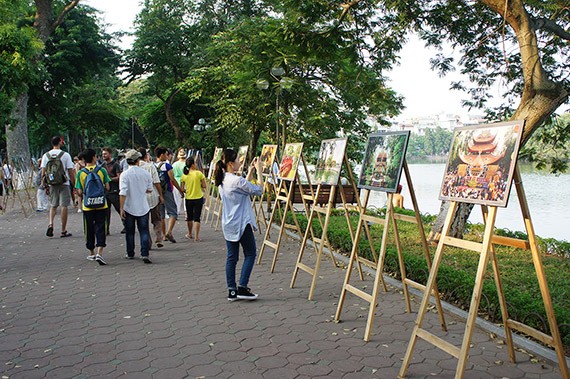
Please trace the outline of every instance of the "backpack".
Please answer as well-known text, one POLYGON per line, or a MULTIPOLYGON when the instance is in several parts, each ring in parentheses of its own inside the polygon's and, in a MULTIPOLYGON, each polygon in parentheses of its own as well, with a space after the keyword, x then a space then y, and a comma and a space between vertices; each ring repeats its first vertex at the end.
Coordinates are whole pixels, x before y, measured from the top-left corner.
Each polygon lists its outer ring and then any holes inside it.
POLYGON ((86 208, 95 209, 104 207, 106 205, 105 192, 104 186, 98 172, 101 168, 101 166, 96 166, 91 172, 87 168, 83 168, 79 170, 87 174, 87 176, 85 179, 83 187, 83 204, 86 208))
POLYGON ((58 155, 54 157, 47 153, 46 153, 48 160, 45 167, 45 180, 47 184, 52 185, 61 185, 65 183, 67 179, 61 158, 65 151, 61 151, 58 155))
POLYGON ((168 181, 170 181, 166 178, 168 177, 168 172, 164 170, 161 170, 161 168, 164 164, 164 162, 161 162, 157 167, 158 174, 160 181, 160 185, 162 189, 162 192, 165 193, 168 189, 168 181))

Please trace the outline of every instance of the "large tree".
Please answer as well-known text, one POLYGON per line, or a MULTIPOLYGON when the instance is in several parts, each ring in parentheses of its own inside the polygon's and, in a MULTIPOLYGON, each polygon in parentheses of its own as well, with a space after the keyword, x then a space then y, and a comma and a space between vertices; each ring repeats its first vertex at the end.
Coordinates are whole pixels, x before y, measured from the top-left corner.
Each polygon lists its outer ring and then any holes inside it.
MULTIPOLYGON (((28 104, 29 96, 28 91, 30 82, 26 80, 20 83, 11 100, 11 106, 12 110, 8 120, 5 120, 7 152, 10 159, 20 159, 24 162, 30 162, 30 150, 28 134, 28 104)), ((71 10, 77 6, 80 0, 73 0, 66 3, 52 0, 34 0, 35 8, 33 20, 33 24, 36 34, 33 38, 39 39, 44 46, 71 10)), ((38 47, 38 42, 28 42, 26 46, 34 46, 34 52, 24 57, 32 72, 39 72, 42 67, 41 62, 43 58, 43 49, 38 47)), ((12 13, 12 22, 19 28, 27 30, 27 25, 25 21, 26 13, 12 13)), ((12 8, 22 12, 26 12, 27 1, 17 0, 12 3, 12 8)), ((21 78, 32 80, 38 78, 24 73, 21 78)), ((25 66, 25 72, 29 72, 29 68, 25 66)))
MULTIPOLYGON (((568 101, 570 84, 570 59, 570 32, 570 21, 567 1, 511 0, 481 0, 476 2, 463 0, 431 1, 384 1, 388 11, 397 16, 391 24, 394 29, 409 28, 418 33, 428 44, 440 47, 444 43, 448 43, 462 56, 458 63, 462 72, 469 77, 471 84, 455 83, 454 88, 466 90, 471 94, 471 100, 464 102, 471 107, 485 107, 490 96, 489 89, 499 81, 505 89, 503 106, 493 112, 494 119, 525 119, 525 126, 522 143, 526 143, 532 134, 548 120, 560 105, 568 101)), ((452 227, 452 234, 461 236, 472 206, 462 204, 452 227)), ((453 58, 440 54, 433 61, 433 65, 444 73, 454 67, 453 58)), ((437 233, 443 223, 435 223, 433 231, 437 233)), ((443 206, 440 216, 444 216, 447 208, 443 206)), ((555 136, 562 139, 568 136, 555 136)))

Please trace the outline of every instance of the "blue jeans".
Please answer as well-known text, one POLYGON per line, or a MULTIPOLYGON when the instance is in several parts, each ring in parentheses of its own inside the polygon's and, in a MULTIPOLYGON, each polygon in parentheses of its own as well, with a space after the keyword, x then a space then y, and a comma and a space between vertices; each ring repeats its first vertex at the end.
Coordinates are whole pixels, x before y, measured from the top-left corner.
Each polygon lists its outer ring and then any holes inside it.
POLYGON ((134 216, 126 212, 125 211, 126 216, 125 223, 126 235, 125 233, 127 254, 130 257, 134 257, 135 253, 135 243, 134 239, 135 235, 135 222, 140 235, 141 253, 142 257, 149 256, 150 239, 149 226, 149 213, 142 216, 134 216))
POLYGON ((240 287, 247 287, 252 270, 255 262, 256 252, 256 243, 252 227, 248 223, 239 241, 226 241, 227 250, 226 275, 227 285, 228 289, 237 289, 236 285, 235 276, 237 263, 239 259, 239 245, 241 244, 245 257, 241 272, 239 284, 240 287))

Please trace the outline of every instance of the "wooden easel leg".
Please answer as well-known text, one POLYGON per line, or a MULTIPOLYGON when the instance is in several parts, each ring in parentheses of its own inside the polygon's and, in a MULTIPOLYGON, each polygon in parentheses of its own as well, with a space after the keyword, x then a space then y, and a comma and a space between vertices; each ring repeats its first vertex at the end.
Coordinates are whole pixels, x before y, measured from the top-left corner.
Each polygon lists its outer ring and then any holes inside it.
POLYGON ((538 249, 538 245, 528 206, 520 172, 517 165, 514 174, 514 180, 524 221, 537 278, 549 324, 553 346, 555 348, 561 373, 564 379, 570 379, 570 375, 557 322, 554 311, 551 296, 549 291, 546 277, 538 249))
POLYGON ((390 222, 393 227, 394 234, 397 252, 400 271, 402 284, 406 306, 406 312, 411 314, 411 306, 408 285, 406 281, 407 276, 406 273, 405 263, 401 246, 398 228, 395 217, 393 212, 391 213, 390 222))
POLYGON ((488 265, 491 248, 491 242, 494 230, 494 226, 496 217, 497 208, 492 206, 485 222, 486 225, 483 240, 483 249, 480 256, 477 272, 475 278, 475 284, 469 309, 470 310, 467 318, 465 331, 458 359, 458 364, 455 377, 459 379, 463 377, 467 362, 473 330, 474 330, 480 303, 484 280, 485 273, 488 265))
POLYGON ((358 243, 360 238, 362 227, 363 220, 360 218, 358 223, 356 232, 355 237, 355 241, 351 253, 344 282, 341 291, 337 308, 335 315, 335 321, 339 321, 347 291, 347 285, 349 284, 352 271, 354 265, 357 260, 358 252, 358 243))
POLYGON ((299 270, 299 266, 302 262, 303 257, 310 231, 312 228, 312 221, 314 217, 314 210, 312 210, 309 217, 308 222, 307 228, 304 234, 297 260, 292 278, 290 286, 290 288, 294 288, 295 283, 299 270))
MULTIPOLYGON (((440 264, 443 257, 444 242, 444 238, 440 238, 426 285, 416 320, 406 352, 404 356, 403 363, 398 375, 399 378, 404 378, 410 363, 418 336, 418 333, 422 326, 424 318, 428 308, 430 295, 433 290, 435 285, 440 264)), ((443 235, 447 235, 451 226, 451 221, 457 209, 457 202, 451 202, 442 231, 443 235)))

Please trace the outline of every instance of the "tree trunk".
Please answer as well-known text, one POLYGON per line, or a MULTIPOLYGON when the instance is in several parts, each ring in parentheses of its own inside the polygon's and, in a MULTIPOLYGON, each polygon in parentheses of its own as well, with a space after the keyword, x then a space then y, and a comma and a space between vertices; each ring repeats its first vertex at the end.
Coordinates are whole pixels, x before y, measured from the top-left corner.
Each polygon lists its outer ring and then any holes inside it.
POLYGON ((257 153, 256 149, 259 139, 261 132, 261 130, 255 127, 252 131, 252 133, 249 147, 248 152, 249 158, 248 156, 248 161, 250 161, 255 157, 257 153))
POLYGON ((17 96, 14 102, 14 107, 11 114, 11 118, 10 122, 6 124, 6 139, 8 160, 15 161, 30 162, 30 153, 28 135, 27 114, 29 97, 26 91, 17 96))
POLYGON ((181 90, 176 89, 168 97, 165 102, 165 112, 167 121, 172 128, 175 134, 176 139, 179 144, 184 142, 185 138, 184 134, 174 114, 173 109, 173 101, 175 97, 181 90))

